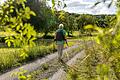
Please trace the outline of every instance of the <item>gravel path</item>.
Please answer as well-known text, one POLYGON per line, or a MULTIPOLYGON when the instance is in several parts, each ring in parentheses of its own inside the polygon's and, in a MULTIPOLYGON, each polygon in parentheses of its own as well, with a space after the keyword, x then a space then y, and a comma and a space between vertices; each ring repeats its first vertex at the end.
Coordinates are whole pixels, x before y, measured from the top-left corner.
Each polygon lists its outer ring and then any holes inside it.
MULTIPOLYGON (((22 66, 15 69, 4 74, 0 75, 0 80, 18 80, 16 75, 16 77, 11 77, 11 73, 18 72, 20 68, 22 68, 30 72, 34 71, 35 70, 41 66, 43 64, 56 58, 57 58, 58 54, 57 56, 57 52, 54 53, 45 57, 41 59, 39 59, 33 62, 22 66)), ((79 46, 77 45, 70 47, 69 48, 64 50, 64 52, 68 51, 74 48, 77 48, 79 46)))

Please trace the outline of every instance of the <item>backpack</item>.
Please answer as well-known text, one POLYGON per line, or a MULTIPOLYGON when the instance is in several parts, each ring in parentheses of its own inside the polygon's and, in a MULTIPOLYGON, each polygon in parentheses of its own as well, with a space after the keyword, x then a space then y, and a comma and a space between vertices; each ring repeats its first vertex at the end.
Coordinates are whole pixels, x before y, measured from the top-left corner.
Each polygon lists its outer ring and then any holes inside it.
POLYGON ((63 34, 63 30, 58 31, 56 33, 56 34, 55 38, 56 36, 55 41, 60 41, 65 40, 65 35, 63 34))

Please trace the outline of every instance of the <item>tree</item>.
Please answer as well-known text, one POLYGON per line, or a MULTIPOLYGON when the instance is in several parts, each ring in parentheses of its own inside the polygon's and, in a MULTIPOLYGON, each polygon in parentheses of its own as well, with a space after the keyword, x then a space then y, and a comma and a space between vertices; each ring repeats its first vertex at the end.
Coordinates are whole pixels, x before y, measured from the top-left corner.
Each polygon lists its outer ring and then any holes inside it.
POLYGON ((114 15, 96 15, 96 17, 95 22, 98 27, 107 28, 111 28, 109 27, 116 25, 114 24, 116 20, 116 16, 114 15))
POLYGON ((76 21, 74 15, 71 14, 62 10, 63 11, 59 11, 57 12, 58 16, 57 14, 58 18, 58 23, 63 23, 65 27, 64 27, 68 34, 68 36, 71 36, 70 33, 72 34, 73 31, 76 30, 76 21))
POLYGON ((36 16, 32 16, 32 17, 29 22, 33 25, 35 26, 35 28, 38 32, 42 32, 46 34, 44 34, 45 37, 48 33, 49 32, 53 31, 54 29, 53 25, 54 27, 56 24, 56 19, 55 15, 53 15, 50 7, 46 5, 46 1, 44 0, 39 1, 41 0, 27 0, 27 1, 26 5, 30 7, 32 11, 33 10, 36 14, 36 16))
POLYGON ((1 5, 0 6, 0 26, 3 30, 7 32, 12 33, 14 32, 15 34, 11 36, 8 35, 5 39, 7 41, 5 41, 8 45, 10 47, 12 43, 14 46, 15 47, 22 47, 27 45, 32 46, 36 44, 33 42, 36 38, 35 39, 36 34, 36 30, 35 32, 33 25, 32 27, 31 24, 27 23, 27 20, 31 18, 30 17, 31 15, 35 16, 35 13, 32 11, 31 11, 29 7, 26 7, 24 3, 27 1, 25 0, 7 0, 6 2, 1 5))
POLYGON ((82 14, 82 16, 81 14, 78 18, 77 16, 76 19, 78 26, 78 31, 79 29, 81 33, 84 33, 85 31, 84 26, 89 25, 89 24, 94 25, 95 23, 95 17, 91 15, 82 14))

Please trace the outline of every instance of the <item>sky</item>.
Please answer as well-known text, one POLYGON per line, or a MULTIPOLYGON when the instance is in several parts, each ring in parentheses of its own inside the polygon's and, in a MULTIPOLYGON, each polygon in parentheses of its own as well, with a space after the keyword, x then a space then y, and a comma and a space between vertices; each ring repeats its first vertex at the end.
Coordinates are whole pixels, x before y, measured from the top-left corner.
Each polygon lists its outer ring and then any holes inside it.
MULTIPOLYGON (((67 7, 62 10, 72 13, 84 14, 82 13, 87 14, 85 13, 90 14, 95 14, 93 15, 102 14, 115 14, 116 13, 116 9, 115 4, 114 2, 110 8, 107 7, 107 6, 110 2, 112 0, 107 0, 107 2, 105 3, 101 3, 96 6, 97 7, 91 8, 91 6, 93 6, 97 1, 101 1, 99 0, 65 0, 65 2, 67 6, 67 7)), ((51 7, 52 2, 51 4, 51 2, 52 1, 48 2, 51 7)), ((0 3, 4 2, 4 0, 0 0, 0 3)), ((56 9, 60 10, 62 9, 58 8, 56 9)))
POLYGON ((0 4, 4 2, 6 0, 0 0, 0 4))
MULTIPOLYGON (((82 13, 87 14, 85 13, 90 14, 95 14, 93 15, 102 14, 115 14, 116 12, 116 7, 114 2, 110 8, 107 7, 107 6, 110 2, 112 0, 107 0, 107 2, 103 3, 103 2, 97 5, 96 7, 92 8, 91 8, 97 1, 101 1, 99 0, 65 0, 65 2, 67 5, 67 7, 62 10, 64 10, 68 12, 73 13, 84 14, 82 13)), ((50 3, 49 3, 50 5, 52 4, 50 3)), ((59 11, 59 8, 58 9, 59 11)))

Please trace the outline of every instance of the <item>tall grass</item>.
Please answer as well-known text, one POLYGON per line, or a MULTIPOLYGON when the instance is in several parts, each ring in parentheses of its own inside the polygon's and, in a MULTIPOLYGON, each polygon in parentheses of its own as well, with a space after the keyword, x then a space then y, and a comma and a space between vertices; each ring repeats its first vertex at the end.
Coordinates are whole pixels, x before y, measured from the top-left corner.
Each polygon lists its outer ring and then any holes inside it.
MULTIPOLYGON (((22 49, 24 48, 1 48, 0 51, 0 72, 3 72, 11 68, 13 68, 19 66, 21 66, 24 62, 24 64, 29 61, 31 61, 38 58, 45 56, 56 51, 56 45, 53 43, 49 45, 43 45, 39 46, 29 47, 22 49), (23 54, 24 53, 28 56, 24 59, 19 55, 23 54)), ((74 42, 69 42, 69 46, 75 45, 74 44, 74 42)))
POLYGON ((3 71, 10 68, 14 66, 14 64, 16 64, 18 60, 19 54, 19 49, 0 49, 0 71, 3 71))
MULTIPOLYGON (((116 72, 114 71, 114 67, 119 67, 115 65, 113 67, 114 62, 110 62, 115 59, 113 58, 115 57, 111 57, 108 61, 106 59, 108 58, 103 55, 108 51, 99 45, 95 44, 94 43, 94 47, 90 48, 87 48, 86 53, 87 57, 86 57, 83 59, 79 59, 76 64, 77 65, 75 65, 78 71, 71 70, 73 69, 71 68, 67 73, 67 80, 119 80, 119 78, 117 78, 117 75, 119 75, 119 72, 116 76, 116 72)), ((105 54, 107 55, 109 53, 105 54)), ((115 53, 114 54, 115 56, 115 53)))

